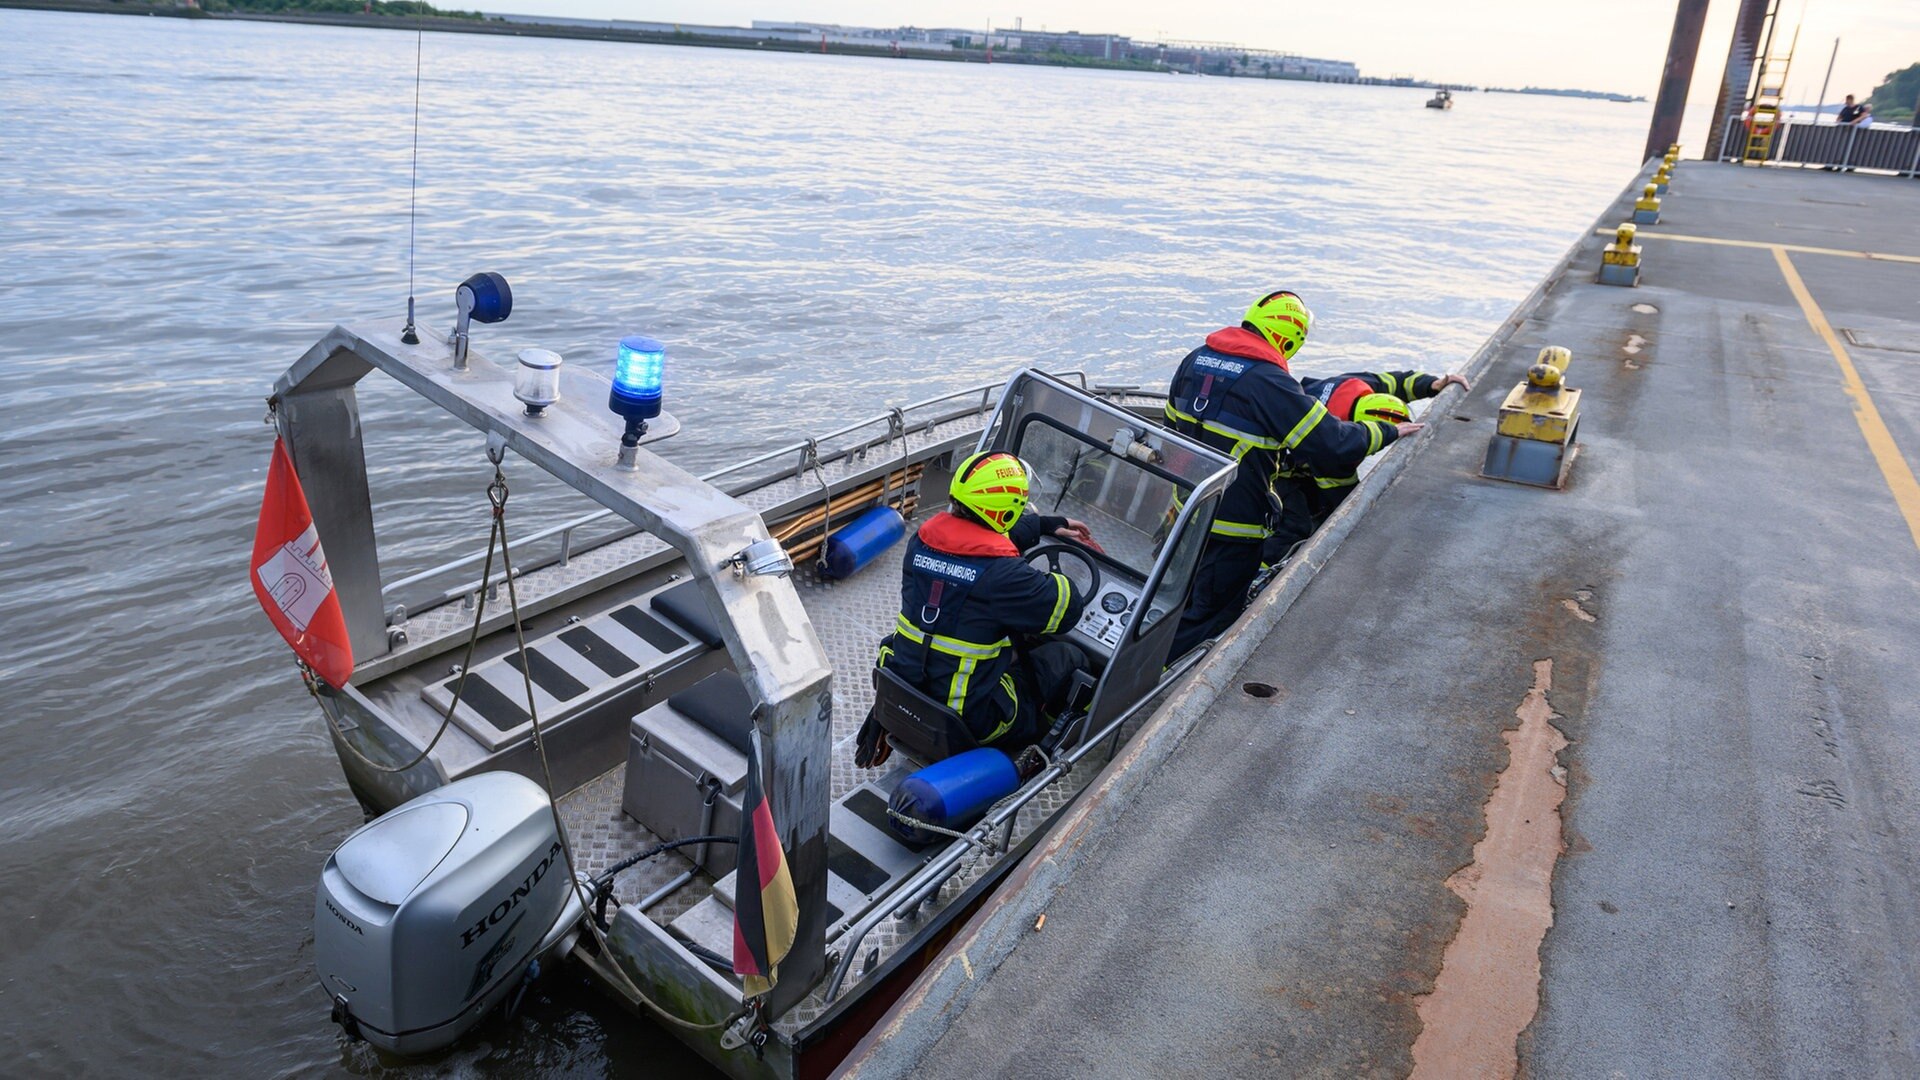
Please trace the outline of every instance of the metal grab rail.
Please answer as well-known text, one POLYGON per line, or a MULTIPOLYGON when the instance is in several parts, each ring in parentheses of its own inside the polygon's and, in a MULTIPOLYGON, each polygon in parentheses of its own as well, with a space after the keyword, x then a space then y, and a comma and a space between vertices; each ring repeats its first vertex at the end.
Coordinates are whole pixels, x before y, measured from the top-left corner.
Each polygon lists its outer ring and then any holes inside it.
MULTIPOLYGON (((514 542, 518 546, 547 539, 557 535, 562 535, 561 565, 565 565, 570 555, 572 533, 585 525, 613 516, 612 511, 604 508, 566 522, 537 531, 514 542)), ((481 552, 461 557, 383 585, 382 590, 383 598, 396 591, 457 569, 480 562, 485 553, 481 552)), ((442 599, 448 599, 471 590, 478 585, 452 591, 442 599)))
MULTIPOLYGON (((1920 129, 1876 123, 1869 127, 1809 122, 1783 117, 1779 123, 1766 160, 1768 164, 1887 170, 1903 175, 1920 175, 1920 129)), ((1719 159, 1738 161, 1744 143, 1746 124, 1728 124, 1720 149, 1719 159)))
MULTIPOLYGON (((820 436, 794 442, 745 461, 725 466, 700 476, 701 481, 715 484, 720 478, 788 456, 797 456, 796 465, 744 486, 741 490, 789 478, 810 467, 836 464, 879 445, 962 418, 989 413, 995 404, 993 393, 1006 384, 995 381, 935 396, 869 417, 820 436), (864 440, 828 454, 820 454, 819 445, 876 425, 889 425, 886 436, 864 440), (977 395, 980 403, 969 408, 950 411, 912 423, 905 422, 905 414, 977 395)), ((613 511, 603 508, 533 533, 514 543, 520 546, 560 536, 559 566, 566 566, 573 554, 573 535, 583 527, 614 517, 613 511)), ((399 591, 462 568, 479 564, 486 552, 480 550, 382 585, 383 602, 399 591)), ((1122 394, 1138 387, 1123 385, 1091 387, 1084 371, 1072 371, 1054 377, 1077 382, 1084 391, 1122 394)), ((428 602, 428 607, 473 593, 480 587, 477 581, 450 588, 428 602)), ((595 547, 627 537, 638 530, 629 529, 603 536, 595 547)))
POLYGON ((989 842, 992 832, 1004 825, 1010 840, 1014 819, 1037 795, 1110 737, 1117 738, 1119 729, 1144 707, 1159 696, 1159 691, 1188 672, 1211 650, 1212 642, 1207 642, 1170 670, 1153 691, 1115 718, 1095 736, 1085 740, 1050 765, 966 832, 965 838, 956 841, 888 896, 876 901, 860 919, 827 944, 845 943, 824 997, 829 1004, 837 997, 865 937, 880 923, 906 909, 914 908, 939 890, 959 869, 959 862, 974 849, 989 842))
MULTIPOLYGON (((745 461, 728 465, 699 476, 702 481, 712 484, 722 477, 787 456, 800 454, 823 443, 872 426, 889 423, 897 414, 893 409, 819 436, 786 445, 745 461)), ((990 382, 906 405, 896 410, 899 415, 978 394, 982 404, 914 424, 903 424, 899 430, 890 432, 888 438, 916 433, 943 422, 988 412, 992 406, 992 391, 1004 384, 990 382)), ((516 543, 523 545, 561 536, 560 565, 566 565, 571 555, 573 533, 583 527, 613 517, 613 511, 603 508, 530 534, 516 543)), ((471 553, 382 585, 383 599, 400 590, 481 561, 485 552, 471 553)), ((792 476, 811 464, 834 464, 871 447, 871 441, 830 453, 767 478, 761 482, 772 482, 792 476)), ((477 583, 451 589, 439 596, 441 602, 477 589, 477 583)), ((1086 387, 1085 373, 1071 373, 1086 387)))

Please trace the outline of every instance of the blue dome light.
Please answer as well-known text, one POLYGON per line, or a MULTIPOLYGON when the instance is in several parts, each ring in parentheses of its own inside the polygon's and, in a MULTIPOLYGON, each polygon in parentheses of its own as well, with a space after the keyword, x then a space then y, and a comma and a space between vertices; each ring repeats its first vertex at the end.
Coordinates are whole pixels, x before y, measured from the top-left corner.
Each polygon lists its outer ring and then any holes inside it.
POLYGON ((642 336, 629 336, 621 339, 618 346, 609 405, 612 411, 631 420, 644 420, 657 417, 661 411, 666 346, 658 340, 642 336))

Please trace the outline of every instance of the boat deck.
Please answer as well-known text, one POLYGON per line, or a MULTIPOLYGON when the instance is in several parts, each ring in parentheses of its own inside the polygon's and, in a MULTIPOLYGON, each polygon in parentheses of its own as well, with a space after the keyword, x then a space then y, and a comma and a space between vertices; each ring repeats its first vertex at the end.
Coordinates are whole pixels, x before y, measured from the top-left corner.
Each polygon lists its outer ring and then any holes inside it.
MULTIPOLYGON (((899 579, 896 559, 884 558, 846 580, 826 579, 810 566, 797 570, 794 578, 813 624, 837 673, 852 673, 834 680, 832 796, 837 802, 863 783, 876 782, 885 790, 915 766, 899 754, 880 771, 857 769, 853 763, 853 743, 872 701, 872 685, 860 675, 870 668, 882 637, 892 628, 899 605, 899 579)), ((659 837, 622 812, 626 765, 624 761, 559 800, 581 872, 595 876, 625 856, 659 843, 659 837)), ((997 856, 974 861, 914 917, 885 920, 860 946, 873 960, 854 966, 843 994, 858 984, 865 969, 889 957, 997 863, 997 856)), ((691 860, 675 851, 623 872, 616 880, 615 900, 634 905, 694 866, 691 860)), ((1046 823, 1094 777, 1095 769, 1082 769, 1069 774, 1020 812, 1012 835, 1016 844, 1046 823)), ((647 910, 650 918, 661 924, 671 923, 713 893, 714 880, 702 872, 647 910)), ((775 1024, 789 1035, 817 1019, 827 1006, 823 987, 775 1024)), ((1122 740, 1137 729, 1138 721, 1122 729, 1122 740)))
MULTIPOLYGON (((799 568, 793 576, 813 625, 836 672, 862 673, 872 666, 881 638, 891 630, 899 604, 899 580, 896 560, 882 559, 848 579, 836 581, 824 578, 812 567, 799 568)), ((621 811, 626 762, 622 760, 599 777, 561 798, 560 806, 584 873, 597 874, 622 858, 660 842, 658 837, 621 811)), ((852 677, 834 679, 832 797, 837 800, 880 773, 854 767, 852 743, 871 703, 872 689, 868 680, 852 677)), ((622 904, 635 903, 694 865, 675 851, 623 873, 616 881, 615 898, 622 904)), ((660 922, 669 922, 708 894, 713 881, 703 875, 662 901, 648 913, 660 922)))
MULTIPOLYGON (((883 637, 892 630, 899 607, 898 549, 845 580, 827 579, 812 562, 802 561, 792 578, 834 671, 831 797, 837 802, 868 782, 886 791, 915 764, 899 754, 880 771, 857 769, 853 763, 854 740, 871 704, 872 688, 866 676, 883 637)), ((580 872, 595 876, 626 856, 659 843, 661 838, 622 811, 628 764, 621 759, 559 800, 580 872)), ((972 860, 929 902, 880 923, 857 947, 863 960, 850 970, 842 996, 907 943, 1004 857, 996 855, 972 860)), ((1041 512, 1067 514, 1088 522, 1096 535, 1113 545, 1108 553, 1137 565, 1151 565, 1152 545, 1139 534, 1062 491, 1037 506, 1041 512)), ((616 879, 614 898, 622 905, 638 904, 695 867, 682 852, 671 852, 625 871, 616 879)), ((1037 831, 1076 796, 1095 772, 1086 767, 1066 775, 1020 811, 1011 836, 1015 846, 1037 831)), ((646 909, 649 919, 662 925, 672 925, 710 897, 729 904, 728 892, 702 871, 646 909)), ((817 495, 820 481, 808 474, 745 497, 755 508, 788 507, 796 500, 796 486, 812 485, 817 495)), ((820 1016, 828 1006, 824 983, 811 997, 776 1021, 777 1029, 792 1035, 820 1016)), ((552 565, 528 575, 530 594, 545 595, 562 588, 541 576, 582 572, 552 565)), ((920 437, 909 450, 932 438, 949 440, 978 430, 978 420, 955 422, 920 437)), ((837 491, 859 478, 862 463, 850 462, 826 471, 837 491)), ((1121 404, 1143 409, 1157 406, 1161 398, 1116 395, 1121 404)), ((626 557, 645 552, 635 546, 654 542, 642 535, 617 542, 626 557)), ((940 499, 923 500, 915 524, 943 506, 940 499)), ((927 483, 943 489, 945 476, 930 470, 927 483)), ((1121 731, 1122 740, 1138 726, 1138 721, 1121 731)), ((929 859, 941 849, 935 846, 920 854, 929 859)), ((878 891, 861 899, 864 904, 883 894, 878 891)), ((830 940, 830 952, 847 947, 830 940)), ((700 942, 722 952, 714 941, 700 942)), ((711 913, 727 918, 724 908, 711 913)))
MULTIPOLYGON (((1244 664, 1202 674, 1220 696, 1149 782, 1107 818, 1074 812, 1045 844, 1063 866, 1042 898, 983 908, 854 1064, 853 1076, 973 1077, 999 1075, 1920 1076, 1920 713, 1911 678, 1920 654, 1920 495, 1912 476, 1920 451, 1920 186, 1907 179, 1687 163, 1681 165, 1657 225, 1640 229, 1646 267, 1637 290, 1593 285, 1602 238, 1589 237, 1406 466, 1285 613, 1268 612, 1244 664), (1506 485, 1477 476, 1498 403, 1545 344, 1573 349, 1569 383, 1584 391, 1581 452, 1565 492, 1506 485)), ((1601 223, 1624 220, 1638 180, 1601 223)))

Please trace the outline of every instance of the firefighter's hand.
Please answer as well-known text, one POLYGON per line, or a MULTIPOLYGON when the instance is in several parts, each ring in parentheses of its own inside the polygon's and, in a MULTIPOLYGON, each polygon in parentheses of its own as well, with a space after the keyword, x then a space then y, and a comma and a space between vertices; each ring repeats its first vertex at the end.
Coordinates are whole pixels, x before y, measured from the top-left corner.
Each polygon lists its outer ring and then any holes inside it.
POLYGON ((1462 375, 1455 373, 1450 373, 1436 379, 1431 388, 1431 395, 1436 396, 1449 385, 1458 385, 1465 391, 1470 390, 1471 386, 1468 380, 1462 375))
POLYGON ((1422 423, 1412 422, 1403 422, 1395 425, 1398 438, 1404 438, 1415 434, 1423 430, 1426 425, 1422 423))
POLYGON ((1055 530, 1055 535, 1068 540, 1081 544, 1104 554, 1104 550, 1093 538, 1089 527, 1083 522, 1069 518, 1065 527, 1055 530))

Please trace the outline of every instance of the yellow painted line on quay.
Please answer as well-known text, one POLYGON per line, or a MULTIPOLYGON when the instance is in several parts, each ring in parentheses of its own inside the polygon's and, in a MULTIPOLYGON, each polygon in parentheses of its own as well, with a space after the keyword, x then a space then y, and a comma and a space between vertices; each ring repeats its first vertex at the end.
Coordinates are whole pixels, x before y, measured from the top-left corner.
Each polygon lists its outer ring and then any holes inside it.
MULTIPOLYGON (((1839 249, 1700 236, 1663 232, 1654 232, 1642 230, 1635 235, 1636 241, 1649 239, 1678 241, 1711 245, 1782 251, 1795 253, 1913 264, 1920 264, 1920 256, 1844 249, 1839 249)), ((1596 235, 1612 237, 1616 233, 1613 228, 1596 228, 1596 235)))
POLYGON ((1916 547, 1920 547, 1920 484, 1896 445, 1849 355, 1790 260, 1786 245, 1770 245, 1784 277, 1812 328, 1825 340, 1841 370, 1846 392, 1853 401, 1854 416, 1871 451, 1912 534, 1916 547))

